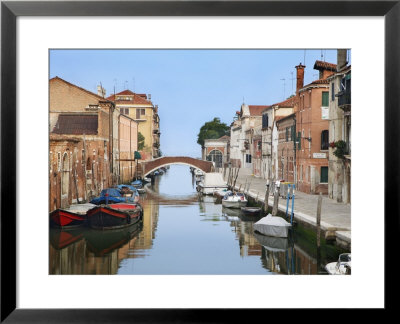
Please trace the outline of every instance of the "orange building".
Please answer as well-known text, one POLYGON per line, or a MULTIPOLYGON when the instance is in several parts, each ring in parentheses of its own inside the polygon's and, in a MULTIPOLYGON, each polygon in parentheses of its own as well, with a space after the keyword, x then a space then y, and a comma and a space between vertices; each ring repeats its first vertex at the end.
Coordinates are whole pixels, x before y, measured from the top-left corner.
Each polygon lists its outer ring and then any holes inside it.
POLYGON ((297 184, 297 189, 303 192, 311 194, 316 194, 320 192, 324 194, 328 194, 328 166, 329 138, 329 82, 327 78, 336 72, 336 65, 329 63, 320 61, 316 61, 314 67, 319 73, 319 79, 312 82, 299 90, 299 100, 298 105, 295 110, 296 114, 296 130, 297 134, 296 138, 297 150, 296 154, 297 184))

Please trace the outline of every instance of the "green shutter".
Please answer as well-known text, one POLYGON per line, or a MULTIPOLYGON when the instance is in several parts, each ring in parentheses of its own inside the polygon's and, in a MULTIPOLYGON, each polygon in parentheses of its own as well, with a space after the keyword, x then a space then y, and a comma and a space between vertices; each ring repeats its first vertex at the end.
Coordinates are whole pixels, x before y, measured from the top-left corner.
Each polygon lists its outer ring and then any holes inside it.
POLYGON ((288 140, 288 135, 289 129, 290 128, 286 127, 286 143, 288 140))
POLYGON ((328 107, 329 105, 329 92, 322 92, 322 106, 324 107, 328 107))
POLYGON ((320 183, 328 183, 328 167, 321 167, 321 178, 320 183))

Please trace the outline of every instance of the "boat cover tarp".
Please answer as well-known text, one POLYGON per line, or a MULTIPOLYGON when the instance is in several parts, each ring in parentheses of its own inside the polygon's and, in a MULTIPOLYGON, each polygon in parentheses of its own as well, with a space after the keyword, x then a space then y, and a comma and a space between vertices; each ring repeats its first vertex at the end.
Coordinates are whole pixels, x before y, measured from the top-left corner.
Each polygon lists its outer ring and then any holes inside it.
POLYGON ((203 187, 219 187, 223 188, 227 187, 227 185, 225 181, 224 182, 223 177, 221 173, 205 173, 203 183, 203 187))
POLYGON ((86 214, 87 211, 95 207, 96 207, 96 205, 92 203, 85 203, 81 204, 72 204, 67 210, 67 211, 72 212, 78 214, 86 214))
POLYGON ((288 249, 289 245, 288 242, 288 238, 279 237, 275 237, 263 235, 254 232, 254 236, 261 245, 266 249, 272 252, 284 252, 288 249))
POLYGON ((99 197, 97 197, 91 200, 90 203, 98 205, 108 203, 116 203, 123 202, 134 203, 134 195, 131 197, 123 197, 119 189, 115 188, 113 188, 103 189, 99 197))
POLYGON ((287 221, 280 217, 273 216, 270 214, 266 215, 268 216, 262 218, 257 222, 253 225, 253 230, 258 232, 264 235, 278 237, 287 237, 288 235, 288 230, 291 226, 291 224, 287 222, 287 221))

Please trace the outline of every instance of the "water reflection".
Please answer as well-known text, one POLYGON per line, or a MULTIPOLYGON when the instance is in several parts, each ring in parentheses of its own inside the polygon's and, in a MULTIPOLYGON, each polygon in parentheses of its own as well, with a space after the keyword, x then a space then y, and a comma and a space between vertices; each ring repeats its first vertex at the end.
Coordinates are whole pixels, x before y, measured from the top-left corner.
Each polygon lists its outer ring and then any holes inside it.
POLYGON ((263 215, 254 216, 242 213, 240 209, 224 208, 213 196, 202 196, 197 194, 195 180, 186 166, 171 167, 165 174, 157 177, 153 185, 147 185, 145 194, 141 195, 140 201, 144 211, 142 224, 119 230, 107 231, 97 231, 83 228, 67 231, 50 229, 50 274, 57 274, 279 274, 317 274, 321 272, 321 266, 336 259, 340 251, 331 246, 323 245, 318 252, 311 232, 297 227, 288 238, 272 238, 253 232, 253 226, 263 215))

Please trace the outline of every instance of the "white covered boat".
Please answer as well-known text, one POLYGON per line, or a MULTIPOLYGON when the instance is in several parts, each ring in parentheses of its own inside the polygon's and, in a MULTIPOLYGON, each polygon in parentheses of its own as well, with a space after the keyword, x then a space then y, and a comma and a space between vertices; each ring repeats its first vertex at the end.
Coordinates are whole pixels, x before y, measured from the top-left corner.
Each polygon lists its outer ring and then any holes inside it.
POLYGON ((222 205, 223 207, 232 208, 236 208, 240 209, 241 207, 245 207, 247 204, 247 200, 244 194, 239 192, 235 193, 231 191, 228 191, 222 199, 222 205))
POLYGON ((204 178, 198 185, 198 191, 205 195, 212 195, 214 191, 228 188, 228 187, 227 183, 223 180, 222 174, 218 173, 205 173, 204 178))
POLYGON ((325 266, 326 271, 330 274, 333 275, 338 275, 351 274, 351 253, 344 253, 340 254, 337 262, 333 262, 329 263, 325 266))
POLYGON ((265 217, 261 218, 258 222, 254 223, 253 230, 258 232, 264 235, 276 237, 288 237, 288 231, 291 226, 287 221, 280 217, 273 216, 269 214, 265 217))

